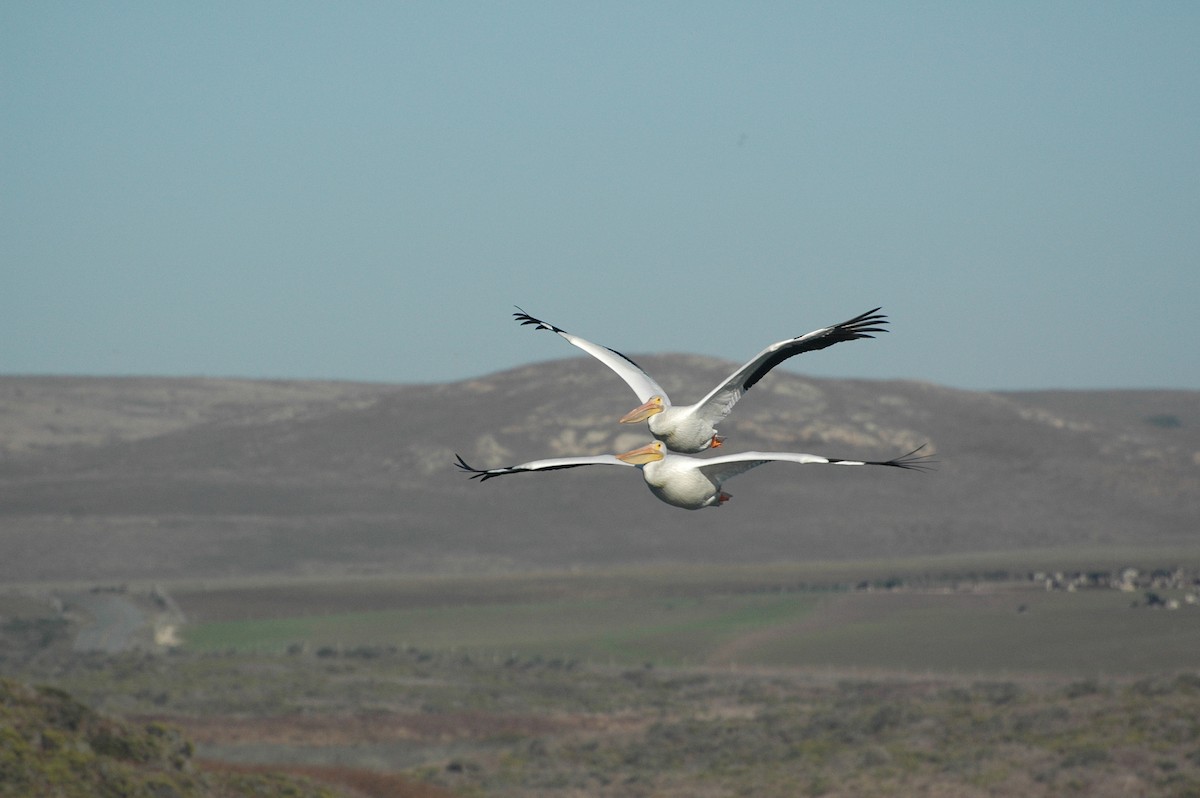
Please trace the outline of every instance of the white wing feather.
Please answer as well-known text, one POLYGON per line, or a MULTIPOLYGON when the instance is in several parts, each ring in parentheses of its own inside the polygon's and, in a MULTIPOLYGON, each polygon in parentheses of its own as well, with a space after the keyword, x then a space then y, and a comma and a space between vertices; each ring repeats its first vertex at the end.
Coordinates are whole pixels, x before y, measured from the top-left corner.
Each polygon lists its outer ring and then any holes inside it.
POLYGON ((815 463, 820 464, 839 463, 861 465, 865 463, 853 461, 835 461, 822 456, 802 453, 766 452, 750 451, 719 456, 705 459, 697 468, 711 478, 719 482, 729 479, 764 464, 775 461, 784 461, 805 464, 815 463))
POLYGON ((535 325, 536 329, 544 329, 553 332, 603 363, 616 373, 635 393, 640 401, 644 402, 654 395, 660 395, 669 405, 669 400, 666 393, 660 385, 628 357, 617 351, 594 343, 569 333, 553 325, 522 312, 512 314, 524 325, 535 325))
POLYGON ((458 455, 457 460, 457 467, 472 474, 472 478, 478 478, 484 481, 491 478, 516 473, 562 469, 595 465, 614 465, 628 467, 636 467, 619 459, 610 453, 604 455, 578 456, 542 459, 511 466, 489 469, 479 469, 471 467, 458 455))
POLYGON ((801 464, 826 464, 844 466, 885 466, 918 471, 933 470, 937 461, 931 459, 931 455, 921 455, 924 445, 901 456, 884 461, 868 461, 851 459, 833 458, 805 453, 779 452, 763 452, 751 451, 725 455, 705 459, 696 467, 707 475, 719 481, 731 478, 758 466, 771 462, 791 462, 801 464))

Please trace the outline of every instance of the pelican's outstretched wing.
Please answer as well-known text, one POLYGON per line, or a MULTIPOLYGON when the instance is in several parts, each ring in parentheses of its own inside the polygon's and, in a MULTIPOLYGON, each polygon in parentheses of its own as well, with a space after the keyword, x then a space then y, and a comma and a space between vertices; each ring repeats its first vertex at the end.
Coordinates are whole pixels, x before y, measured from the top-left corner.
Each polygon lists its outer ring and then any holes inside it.
POLYGON ((850 466, 887 466, 920 471, 931 470, 936 462, 929 458, 933 455, 923 455, 917 454, 926 446, 922 445, 909 453, 887 461, 868 461, 832 458, 812 454, 781 452, 760 452, 752 451, 714 457, 703 460, 703 465, 698 466, 699 470, 719 482, 731 478, 763 464, 779 461, 806 464, 824 464, 850 466))
POLYGON ((769 346, 740 368, 693 406, 693 412, 710 426, 714 426, 728 414, 741 396, 777 365, 800 354, 825 348, 841 342, 874 337, 874 333, 886 332, 887 316, 879 313, 879 307, 841 323, 816 330, 797 337, 777 342, 769 346))
POLYGON ((614 465, 628 467, 634 467, 629 463, 625 462, 612 455, 579 456, 543 459, 512 466, 490 469, 479 469, 469 466, 462 457, 456 454, 457 461, 456 466, 472 475, 471 478, 483 481, 496 477, 516 473, 536 471, 548 471, 594 465, 614 465))
POLYGON ((627 356, 613 349, 596 344, 569 333, 553 325, 529 315, 518 307, 518 312, 512 315, 523 325, 534 325, 536 329, 548 330, 557 334, 573 345, 581 349, 599 360, 615 372, 637 394, 639 401, 646 402, 651 396, 659 395, 667 400, 667 395, 660 385, 627 356))

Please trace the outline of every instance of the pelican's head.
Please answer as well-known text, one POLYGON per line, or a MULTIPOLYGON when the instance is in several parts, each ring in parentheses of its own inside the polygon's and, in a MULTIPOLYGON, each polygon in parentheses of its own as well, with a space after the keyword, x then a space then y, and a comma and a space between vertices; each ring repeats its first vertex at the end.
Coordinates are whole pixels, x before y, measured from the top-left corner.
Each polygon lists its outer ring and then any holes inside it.
POLYGON ((646 402, 628 413, 619 419, 619 423, 636 423, 645 420, 654 415, 664 411, 666 404, 664 398, 660 395, 654 395, 646 402))
POLYGON ((617 454, 616 457, 621 460, 632 465, 643 465, 664 459, 665 455, 665 447, 662 442, 656 440, 646 445, 621 454, 617 454))

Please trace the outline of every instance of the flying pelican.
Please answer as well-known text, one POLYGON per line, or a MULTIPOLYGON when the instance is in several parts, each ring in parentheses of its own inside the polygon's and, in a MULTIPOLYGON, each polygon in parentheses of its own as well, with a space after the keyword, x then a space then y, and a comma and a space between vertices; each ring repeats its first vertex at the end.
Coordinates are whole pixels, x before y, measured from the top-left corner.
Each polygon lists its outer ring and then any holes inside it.
POLYGON ((673 405, 663 388, 631 359, 616 350, 592 343, 526 313, 518 307, 513 316, 523 325, 534 325, 535 329, 551 331, 604 363, 632 388, 642 404, 619 419, 620 423, 636 423, 647 419, 650 433, 674 452, 693 453, 720 446, 723 439, 714 426, 727 416, 741 396, 777 365, 796 355, 825 348, 844 341, 874 337, 873 333, 885 332, 886 316, 878 313, 881 308, 876 308, 849 320, 770 345, 736 371, 699 401, 690 405, 673 405))
POLYGON ((889 461, 867 461, 830 458, 814 454, 779 452, 747 452, 717 456, 703 459, 671 453, 662 441, 657 441, 621 454, 565 457, 537 460, 513 466, 491 469, 477 469, 470 466, 458 454, 456 466, 482 481, 500 476, 524 472, 555 470, 594 465, 613 465, 638 467, 651 492, 662 501, 677 507, 693 510, 711 506, 718 507, 730 499, 731 495, 721 490, 722 482, 761 465, 776 461, 806 464, 822 464, 852 466, 876 465, 915 470, 928 470, 932 463, 928 455, 917 454, 924 446, 889 461))

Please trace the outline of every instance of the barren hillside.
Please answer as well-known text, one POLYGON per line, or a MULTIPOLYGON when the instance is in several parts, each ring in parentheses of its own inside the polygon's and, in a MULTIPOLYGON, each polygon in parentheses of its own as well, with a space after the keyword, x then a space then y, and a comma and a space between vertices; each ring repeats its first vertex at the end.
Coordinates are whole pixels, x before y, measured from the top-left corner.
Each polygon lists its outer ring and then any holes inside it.
MULTIPOLYGON (((635 398, 609 371, 584 358, 537 364, 455 384, 408 386, 189 379, 3 377, 0 384, 0 577, 7 580, 162 578, 267 573, 425 572, 551 568, 638 562, 739 562, 872 557, 1044 547, 1196 545, 1200 503, 1200 393, 1147 391, 995 394, 955 390, 924 383, 816 380, 779 369, 753 388, 722 427, 729 452, 746 449, 806 451, 840 457, 890 458, 927 442, 941 463, 936 474, 771 464, 727 484, 735 499, 723 508, 688 512, 659 503, 631 469, 584 468, 471 483, 451 465, 456 452, 478 467, 511 464, 544 456, 620 451, 647 439, 644 428, 615 424, 635 398)), ((733 364, 692 356, 638 357, 677 399, 691 401, 729 373, 733 364)))

